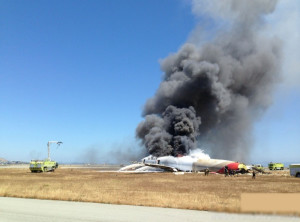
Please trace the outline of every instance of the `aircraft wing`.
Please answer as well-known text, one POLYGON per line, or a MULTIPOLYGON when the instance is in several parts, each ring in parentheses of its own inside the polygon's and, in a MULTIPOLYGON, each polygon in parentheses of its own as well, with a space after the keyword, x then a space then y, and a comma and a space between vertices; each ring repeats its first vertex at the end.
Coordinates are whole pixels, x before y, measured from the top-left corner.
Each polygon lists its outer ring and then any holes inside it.
POLYGON ((264 173, 266 172, 262 169, 260 169, 258 168, 253 166, 252 169, 253 169, 259 172, 264 173))
POLYGON ((171 172, 177 172, 178 170, 176 168, 172 167, 159 164, 155 164, 145 163, 145 166, 148 166, 158 168, 171 172))

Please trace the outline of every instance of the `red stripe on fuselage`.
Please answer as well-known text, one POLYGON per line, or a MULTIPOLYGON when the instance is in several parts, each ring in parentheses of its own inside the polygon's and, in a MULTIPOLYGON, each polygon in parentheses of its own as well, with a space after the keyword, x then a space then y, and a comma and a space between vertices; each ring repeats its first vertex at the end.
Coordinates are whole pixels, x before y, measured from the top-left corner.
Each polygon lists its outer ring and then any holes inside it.
MULTIPOLYGON (((235 170, 235 171, 240 169, 238 167, 240 163, 236 162, 233 163, 230 163, 226 165, 228 168, 228 170, 235 170)), ((217 173, 224 174, 225 168, 225 166, 218 171, 217 172, 217 173)))

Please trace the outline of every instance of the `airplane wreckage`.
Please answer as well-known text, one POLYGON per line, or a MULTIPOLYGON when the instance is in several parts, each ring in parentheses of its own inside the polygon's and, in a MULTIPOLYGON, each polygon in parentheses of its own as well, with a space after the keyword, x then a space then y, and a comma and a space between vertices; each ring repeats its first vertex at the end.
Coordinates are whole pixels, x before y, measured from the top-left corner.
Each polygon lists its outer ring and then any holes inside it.
POLYGON ((228 160, 216 159, 204 158, 200 158, 196 156, 183 156, 177 157, 171 156, 155 157, 150 155, 150 156, 143 158, 141 163, 132 164, 124 167, 119 170, 119 172, 134 172, 138 173, 147 172, 203 172, 208 169, 210 172, 224 174, 226 170, 230 171, 234 171, 236 173, 247 173, 249 169, 245 164, 228 160))

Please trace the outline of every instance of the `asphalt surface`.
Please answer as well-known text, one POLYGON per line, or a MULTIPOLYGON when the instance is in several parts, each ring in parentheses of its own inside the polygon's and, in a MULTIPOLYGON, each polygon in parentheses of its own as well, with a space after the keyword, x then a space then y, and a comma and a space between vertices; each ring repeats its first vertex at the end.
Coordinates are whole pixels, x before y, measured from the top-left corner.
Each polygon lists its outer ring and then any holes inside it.
POLYGON ((262 215, 240 214, 232 214, 211 212, 188 210, 184 210, 165 208, 148 207, 121 205, 117 205, 90 203, 64 201, 42 200, 15 198, 0 197, 0 222, 31 222, 35 221, 52 222, 92 222, 96 221, 111 222, 154 222, 166 221, 179 222, 208 222, 212 221, 237 222, 257 222, 255 221, 262 222, 268 221, 277 222, 294 221, 300 222, 300 217, 282 216, 262 215))

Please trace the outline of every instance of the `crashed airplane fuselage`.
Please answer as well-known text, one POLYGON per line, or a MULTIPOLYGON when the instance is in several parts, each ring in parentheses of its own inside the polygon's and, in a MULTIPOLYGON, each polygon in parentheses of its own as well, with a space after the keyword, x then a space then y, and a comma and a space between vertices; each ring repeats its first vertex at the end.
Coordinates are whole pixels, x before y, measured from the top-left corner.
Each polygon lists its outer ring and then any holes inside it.
POLYGON ((206 158, 206 159, 196 157, 192 156, 187 156, 177 157, 169 156, 157 157, 150 156, 142 159, 142 163, 146 166, 158 168, 173 172, 179 171, 190 172, 196 172, 203 171, 207 169, 211 172, 221 173, 221 174, 225 172, 225 168, 232 171, 243 173, 247 171, 247 169, 245 165, 241 163, 227 160, 215 159, 206 158))

